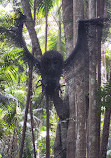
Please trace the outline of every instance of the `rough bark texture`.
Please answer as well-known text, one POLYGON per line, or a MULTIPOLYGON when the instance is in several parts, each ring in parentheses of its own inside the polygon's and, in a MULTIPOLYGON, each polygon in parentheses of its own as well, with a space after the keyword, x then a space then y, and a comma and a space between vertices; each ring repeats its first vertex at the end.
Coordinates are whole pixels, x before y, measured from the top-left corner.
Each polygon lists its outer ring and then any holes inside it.
MULTIPOLYGON (((71 54, 73 46, 73 0, 62 0, 63 17, 64 28, 65 36, 66 51, 66 55, 67 57, 71 54)), ((75 147, 75 127, 74 116, 72 117, 74 111, 74 107, 73 106, 74 102, 72 102, 73 100, 73 95, 74 97, 73 92, 74 92, 73 89, 71 93, 69 93, 68 93, 68 88, 70 89, 70 85, 71 87, 72 85, 73 84, 69 85, 70 83, 69 81, 67 84, 67 92, 68 94, 66 94, 67 95, 69 94, 70 96, 70 99, 72 96, 72 98, 69 103, 71 106, 72 104, 72 109, 70 106, 71 110, 70 108, 71 112, 70 110, 70 116, 68 116, 72 119, 69 121, 68 120, 69 125, 67 133, 69 134, 67 135, 66 136, 67 142, 66 146, 67 146, 67 155, 68 153, 70 154, 66 156, 73 155, 75 154, 72 154, 76 151, 74 151, 75 147), (69 151, 70 149, 70 152, 69 151)), ((69 97, 68 98, 69 100, 69 97)))
MULTIPOLYGON (((97 91, 96 74, 97 58, 97 54, 96 35, 96 27, 97 26, 93 25, 91 27, 90 25, 89 36, 88 44, 89 50, 89 110, 88 123, 89 127, 88 132, 88 156, 89 158, 93 157, 97 157, 98 152, 97 150, 98 146, 97 131, 97 96, 97 91)), ((94 0, 89 0, 89 19, 97 17, 96 16, 96 1, 94 0)))
POLYGON ((74 78, 70 79, 69 82, 67 78, 67 80, 68 86, 69 84, 68 93, 70 94, 69 97, 69 106, 70 104, 69 111, 70 111, 69 116, 68 130, 67 133, 67 153, 66 157, 69 158, 67 157, 73 158, 71 157, 75 158, 76 145, 75 141, 76 143, 75 139, 76 140, 75 128, 75 124, 76 116, 74 115, 75 113, 75 93, 73 89, 74 87, 74 83, 73 85, 74 81, 74 78))
POLYGON ((88 85, 88 62, 87 37, 86 39, 87 32, 86 34, 87 27, 85 27, 85 23, 83 22, 82 24, 82 21, 79 25, 78 35, 79 35, 77 44, 75 49, 77 50, 75 57, 70 66, 66 71, 67 73, 67 81, 69 85, 68 93, 70 94, 69 97, 69 111, 70 111, 68 128, 67 137, 67 158, 78 158, 82 157, 85 158, 86 156, 86 101, 86 95, 88 92, 87 86, 86 85, 86 81, 88 85))
POLYGON ((96 1, 94 0, 89 0, 89 19, 97 17, 96 16, 96 1))
POLYGON ((95 53, 97 49, 96 36, 96 30, 98 25, 102 26, 101 23, 102 23, 101 19, 96 19, 94 20, 84 20, 79 22, 78 36, 78 40, 75 48, 74 51, 68 59, 66 63, 70 62, 69 66, 65 69, 66 71, 66 80, 69 86, 68 92, 69 94, 69 118, 67 136, 67 158, 79 158, 81 157, 85 158, 86 156, 86 140, 87 136, 86 135, 86 131, 90 132, 89 133, 88 143, 89 145, 87 149, 88 149, 88 151, 87 156, 89 153, 89 157, 97 157, 98 154, 97 149, 97 114, 96 93, 96 88, 97 90, 96 81, 96 65, 97 57, 95 53), (86 99, 88 95, 89 92, 89 111, 88 109, 86 99), (89 120, 87 123, 87 116, 89 120), (85 125, 88 123, 89 126, 85 125), (86 128, 87 126, 88 130, 86 128), (89 64, 90 61, 90 66, 89 64), (88 116, 89 113, 89 118, 88 116))
POLYGON ((73 0, 62 0, 63 17, 64 28, 65 36, 66 51, 66 55, 67 57, 71 54, 73 46, 73 0))
POLYGON ((103 17, 104 13, 105 0, 97 0, 97 17, 103 17))
POLYGON ((56 110, 58 115, 60 119, 60 121, 59 121, 56 133, 56 137, 54 147, 54 157, 57 158, 66 158, 66 154, 67 138, 67 131, 68 125, 69 111, 69 107, 68 103, 67 98, 63 101, 62 100, 59 96, 60 95, 56 94, 53 99, 56 110))
MULTIPOLYGON (((65 34, 66 50, 66 56, 69 56, 72 50, 73 40, 73 0, 68 0, 70 1, 64 0, 62 2, 63 15, 63 19, 65 34)), ((66 152, 67 144, 67 133, 68 123, 68 119, 69 115, 65 116, 61 116, 62 119, 60 119, 57 130, 56 135, 56 137, 54 149, 54 154, 55 158, 66 158, 66 154, 67 150, 66 152)), ((60 98, 56 96, 54 99, 54 103, 56 108, 56 105, 60 105, 58 111, 57 109, 57 113, 61 115, 60 113, 64 113, 62 109, 64 109, 64 108, 68 111, 69 111, 69 107, 68 96, 66 97, 64 101, 60 100, 60 98)))
POLYGON ((89 37, 89 43, 88 41, 89 47, 89 62, 90 60, 89 65, 89 119, 88 117, 89 123, 89 157, 97 157, 97 96, 96 98, 97 94, 96 90, 97 92, 96 76, 96 66, 97 62, 96 58, 97 60, 96 51, 97 51, 96 48, 97 48, 96 45, 96 30, 95 26, 92 26, 90 31, 91 34, 88 35, 92 37, 92 41, 89 37))
POLYGON ((77 41, 78 31, 78 20, 83 19, 84 19, 84 1, 82 0, 73 0, 73 46, 75 46, 77 41))
POLYGON ((39 43, 36 32, 34 26, 34 21, 32 17, 30 6, 29 1, 27 0, 21 0, 23 8, 24 13, 26 16, 27 17, 26 22, 26 26, 28 30, 31 40, 32 44, 32 52, 34 56, 38 59, 40 59, 41 55, 41 51, 39 43))
MULTIPOLYGON (((100 89, 101 85, 101 42, 102 32, 102 28, 98 28, 97 31, 97 39, 98 43, 97 54, 97 75, 98 89, 100 89)), ((101 158, 100 155, 100 140, 101 124, 101 109, 99 105, 101 101, 100 97, 99 99, 98 97, 98 103, 97 101, 98 106, 97 113, 98 117, 97 118, 97 129, 98 133, 97 131, 98 146, 97 150, 98 152, 98 157, 101 158)), ((103 17, 104 11, 104 6, 105 0, 97 0, 97 13, 96 13, 97 15, 95 16, 99 17, 103 17)))

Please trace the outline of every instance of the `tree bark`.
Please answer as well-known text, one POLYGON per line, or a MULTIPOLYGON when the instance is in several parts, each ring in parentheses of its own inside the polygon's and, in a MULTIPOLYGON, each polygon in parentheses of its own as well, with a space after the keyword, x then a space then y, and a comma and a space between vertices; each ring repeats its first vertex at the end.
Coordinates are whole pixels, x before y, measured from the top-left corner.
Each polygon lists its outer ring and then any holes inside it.
POLYGON ((73 0, 73 47, 76 45, 78 33, 78 22, 80 19, 84 19, 84 4, 83 0, 73 0))
POLYGON ((39 41, 37 37, 37 36, 34 26, 34 21, 32 17, 30 6, 29 1, 27 0, 21 0, 23 8, 24 13, 26 16, 27 17, 26 22, 26 26, 28 30, 31 40, 32 44, 32 51, 34 56, 39 60, 42 54, 41 55, 41 51, 39 41))
POLYGON ((89 19, 97 17, 96 16, 96 1, 94 0, 89 0, 89 19))
POLYGON ((111 109, 110 108, 106 108, 104 122, 103 130, 101 143, 101 147, 100 158, 106 158, 107 156, 107 148, 109 135, 110 123, 111 109))
POLYGON ((73 46, 73 0, 62 0, 63 17, 64 30, 65 34, 65 39, 66 51, 66 55, 67 57, 71 54, 73 46))
POLYGON ((97 97, 96 99, 97 94, 97 90, 96 75, 96 64, 97 62, 96 57, 96 53, 94 52, 98 51, 96 49, 96 40, 95 42, 96 36, 96 30, 93 26, 90 31, 90 32, 93 37, 93 41, 89 39, 89 54, 90 52, 89 61, 89 119, 88 117, 89 123, 89 158, 93 157, 97 157, 97 125, 96 127, 97 123, 97 97))
POLYGON ((97 0, 97 17, 103 17, 104 13, 105 0, 97 0))
POLYGON ((45 0, 45 21, 46 19, 45 26, 45 53, 47 50, 47 41, 48 27, 48 9, 47 11, 48 5, 47 7, 48 3, 47 5, 47 0, 45 0))
POLYGON ((22 158, 23 152, 24 143, 25 137, 26 128, 27 118, 28 110, 29 106, 32 93, 32 66, 33 65, 29 64, 29 68, 30 66, 29 71, 30 69, 29 74, 29 81, 28 90, 27 99, 25 113, 24 119, 24 123, 23 127, 22 136, 20 148, 19 154, 19 158, 22 158))
POLYGON ((77 51, 74 59, 73 60, 73 61, 67 69, 66 67, 67 76, 66 81, 68 82, 69 86, 68 93, 70 94, 69 97, 69 112, 70 110, 69 116, 69 120, 67 136, 67 158, 78 158, 82 157, 85 158, 86 156, 86 96, 88 92, 88 66, 89 68, 88 64, 89 58, 88 60, 87 33, 87 28, 84 21, 80 21, 79 24, 78 35, 78 39, 77 44, 75 49, 77 51), (76 103, 76 107, 75 105, 76 103))
POLYGON ((46 158, 50 158, 50 140, 49 127, 49 116, 50 118, 49 113, 49 104, 50 100, 49 102, 49 96, 46 96, 46 116, 47 114, 46 119, 46 129, 47 127, 46 132, 46 158))
POLYGON ((55 158, 66 158, 66 154, 67 150, 66 151, 67 143, 67 132, 68 124, 69 112, 69 108, 68 103, 66 98, 64 101, 58 96, 60 95, 56 93, 54 97, 53 96, 53 101, 58 115, 59 117, 59 121, 56 133, 56 138, 54 148, 54 154, 55 158))
POLYGON ((61 30, 62 32, 61 28, 62 30, 61 26, 62 22, 61 11, 61 6, 58 11, 59 16, 59 20, 58 24, 59 26, 58 39, 57 46, 57 50, 61 53, 62 48, 61 45, 62 47, 61 36, 61 30))
MULTIPOLYGON (((96 74, 97 59, 97 55, 96 53, 97 51, 97 47, 96 42, 98 42, 94 39, 96 39, 96 27, 93 25, 91 25, 89 31, 89 36, 90 36, 88 41, 89 53, 89 108, 88 123, 89 127, 88 132, 89 130, 88 137, 88 156, 89 158, 94 157, 98 157, 97 146, 98 148, 97 133, 97 96, 97 91, 96 74), (93 38, 90 38, 91 37, 93 38)), ((94 0, 89 0, 89 19, 97 17, 96 16, 96 1, 94 0)))
MULTIPOLYGON (((31 122, 31 126, 32 136, 33 150, 34 154, 34 158, 36 158, 36 153, 35 146, 35 142, 34 129, 33 131, 34 127, 34 122, 33 117, 32 104, 32 97, 30 100, 30 112, 31 122)), ((32 90, 31 88, 31 92, 32 94, 32 90)))
MULTIPOLYGON (((84 67, 84 71, 81 71, 78 75, 78 71, 75 79, 75 86, 76 92, 75 94, 76 98, 75 103, 75 107, 76 125, 76 130, 75 128, 76 136, 76 153, 75 157, 77 158, 81 157, 85 158, 86 156, 86 105, 85 92, 89 90, 86 88, 85 79, 85 78, 89 79, 87 78, 87 74, 88 70, 87 72, 85 70, 88 68, 88 64, 87 67, 84 67), (85 72, 86 72, 86 74, 84 74, 85 72)), ((73 45, 75 46, 77 42, 78 32, 78 22, 80 19, 84 19, 84 4, 83 0, 73 0, 73 45)), ((80 63, 84 65, 84 62, 82 63, 80 63)), ((83 58, 82 60, 84 60, 84 58, 83 56, 83 58)), ((79 63, 77 63, 78 65, 79 67, 79 63)), ((87 41, 86 44, 87 46, 87 41)), ((87 79, 87 83, 88 81, 87 79)))
MULTIPOLYGON (((98 89, 100 89, 101 85, 101 42, 102 32, 102 28, 98 28, 97 31, 97 39, 98 43, 97 56, 97 75, 98 89)), ((100 139, 101 125, 100 126, 101 122, 101 107, 99 105, 101 101, 100 97, 99 99, 98 97, 98 101, 97 103, 98 105, 97 114, 98 112, 97 116, 98 114, 97 121, 97 132, 98 130, 97 134, 98 146, 97 150, 98 152, 98 157, 101 158, 100 153, 100 139)), ((96 17, 103 17, 104 11, 104 4, 105 0, 97 0, 97 10, 96 17)))
MULTIPOLYGON (((74 94, 72 89, 71 87, 72 83, 70 81, 68 82, 67 83, 67 88, 66 93, 67 93, 66 95, 68 99, 67 99, 69 102, 69 97, 68 95, 70 94, 70 99, 71 99, 69 103, 65 103, 68 104, 69 104, 70 116, 68 116, 72 119, 68 120, 67 128, 66 128, 67 130, 65 136, 66 134, 66 146, 65 144, 66 148, 66 153, 65 151, 66 157, 71 157, 69 158, 73 157, 73 156, 75 152, 75 125, 73 113, 75 110, 73 104, 74 106, 74 102, 73 98, 74 94), (72 93, 70 93, 69 94, 69 90, 70 88, 72 93)), ((64 30, 65 34, 65 39, 66 51, 66 55, 67 57, 71 54, 73 46, 73 0, 62 0, 63 17, 64 30)), ((65 74, 67 79, 67 75, 69 74, 65 74)), ((65 123, 64 126, 66 126, 65 123)))

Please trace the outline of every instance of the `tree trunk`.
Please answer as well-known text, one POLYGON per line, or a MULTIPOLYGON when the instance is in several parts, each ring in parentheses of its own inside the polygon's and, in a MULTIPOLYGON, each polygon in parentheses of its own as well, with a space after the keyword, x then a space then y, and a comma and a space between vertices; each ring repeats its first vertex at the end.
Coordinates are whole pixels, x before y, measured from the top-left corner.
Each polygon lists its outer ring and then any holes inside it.
MULTIPOLYGON (((30 103, 30 112, 31 122, 31 126, 32 136, 33 150, 34 154, 34 158, 36 158, 36 151, 35 146, 35 142, 34 129, 34 121, 33 117, 32 104, 32 98, 31 96, 30 103)), ((31 88, 31 92, 32 94, 32 90, 31 88)))
POLYGON ((76 45, 78 33, 78 20, 83 19, 84 19, 84 4, 83 0, 73 0, 73 47, 76 45))
MULTIPOLYGON (((76 74, 75 85, 76 92, 75 94, 76 98, 75 103, 75 114, 76 122, 75 120, 76 126, 75 124, 76 130, 75 128, 76 136, 76 156, 74 157, 78 158, 81 157, 85 158, 86 156, 86 104, 85 93, 88 93, 88 89, 86 88, 85 79, 85 78, 89 79, 87 77, 88 71, 85 70, 88 69, 88 64, 86 68, 85 66, 84 69, 84 71, 80 72, 77 76, 76 74), (86 73, 86 74, 83 73, 87 72, 86 73)), ((78 31, 78 20, 83 19, 84 19, 84 4, 83 0, 73 0, 73 45, 75 46, 77 41, 78 31)), ((80 64, 78 63, 77 63, 78 65, 80 64)), ((88 61, 86 62, 88 63, 88 61)), ((87 46, 87 43, 86 44, 87 46)), ((83 62, 84 64, 84 61, 83 62)), ((88 83, 88 80, 87 81, 88 83)))
POLYGON ((23 8, 24 14, 26 15, 27 19, 26 23, 25 23, 29 33, 31 39, 32 45, 32 51, 34 56, 38 59, 40 59, 41 55, 41 51, 39 43, 36 32, 34 26, 34 21, 32 17, 30 6, 29 1, 27 0, 21 0, 23 8))
POLYGON ((96 1, 94 0, 89 0, 89 19, 97 17, 96 16, 96 1))
POLYGON ((96 158, 97 156, 97 100, 96 95, 97 97, 97 92, 96 75, 96 62, 97 64, 96 57, 96 53, 94 52, 98 51, 96 49, 96 39, 95 41, 96 37, 96 30, 95 28, 91 28, 90 32, 93 37, 93 42, 92 40, 90 41, 89 39, 89 54, 90 52, 89 61, 89 118, 88 116, 89 124, 89 141, 88 139, 89 143, 89 158, 94 157, 96 158))
POLYGON ((25 136, 26 128, 27 118, 28 110, 29 106, 32 93, 31 94, 32 90, 32 69, 33 69, 31 64, 29 64, 29 83, 28 88, 27 99, 25 113, 24 119, 24 123, 23 127, 22 136, 20 148, 19 154, 19 158, 22 158, 24 145, 25 136))
POLYGON ((65 34, 65 39, 66 51, 66 55, 67 57, 71 54, 73 46, 73 0, 62 0, 63 17, 64 30, 65 34))
POLYGON ((68 93, 70 94, 69 97, 69 103, 70 107, 69 109, 70 113, 69 116, 69 120, 67 136, 67 158, 78 158, 82 157, 85 158, 86 156, 86 96, 88 92, 88 57, 87 36, 86 31, 87 33, 87 27, 85 27, 85 23, 86 22, 82 21, 80 23, 79 21, 78 40, 77 45, 75 49, 78 48, 75 57, 70 65, 71 66, 67 68, 66 73, 67 71, 67 76, 66 81, 68 82, 69 86, 68 93), (77 107, 77 109, 74 108, 77 107), (76 103, 76 107, 75 105, 76 103))
MULTIPOLYGON (((98 145, 97 136, 97 96, 97 91, 96 74, 97 58, 97 53, 96 55, 97 49, 96 40, 96 28, 93 24, 91 27, 90 25, 89 36, 90 36, 89 39, 88 43, 89 47, 89 108, 88 123, 89 127, 88 132, 89 130, 88 137, 88 156, 89 158, 93 157, 95 158, 99 157, 96 155, 98 154, 97 149, 98 145), (92 38, 92 39, 90 38, 91 36, 92 38)), ((96 16, 96 1, 94 0, 89 0, 89 19, 91 18, 95 18, 96 16)))
POLYGON ((62 48, 61 45, 62 47, 61 43, 62 45, 61 38, 61 26, 62 22, 61 11, 61 6, 58 11, 59 16, 59 20, 58 24, 59 26, 58 39, 57 46, 57 50, 61 53, 62 48))
MULTIPOLYGON (((68 158, 68 157, 72 158, 74 156, 75 152, 75 123, 73 113, 74 115, 75 108, 74 101, 75 103, 74 98, 74 93, 73 88, 75 88, 71 86, 73 86, 73 78, 71 83, 71 81, 67 82, 67 91, 66 89, 67 93, 66 96, 68 97, 69 101, 69 110, 70 116, 68 117, 72 119, 68 120, 68 125, 67 136, 66 140, 67 138, 66 144, 67 142, 66 147, 67 145, 66 156, 68 158), (68 96, 69 95, 71 96, 68 96)), ((64 28, 65 36, 66 53, 67 58, 70 54, 71 54, 73 46, 73 0, 62 0, 63 17, 64 28)), ((68 74, 64 74, 66 75, 66 79, 68 74)))
POLYGON ((47 5, 47 1, 45 1, 45 21, 46 19, 45 28, 45 53, 47 50, 47 39, 48 27, 48 14, 47 5))
POLYGON ((103 131, 101 143, 101 149, 100 158, 106 158, 107 154, 107 148, 109 135, 110 123, 111 109, 110 108, 106 108, 104 122, 103 131))
MULTIPOLYGON (((97 56, 97 77, 98 85, 98 89, 100 89, 101 85, 101 42, 102 32, 102 28, 98 28, 97 31, 97 39, 98 43, 97 56)), ((97 149, 98 153, 98 157, 101 158, 100 155, 100 139, 101 125, 100 127, 101 121, 101 107, 99 105, 101 101, 102 100, 98 98, 98 103, 97 101, 98 107, 97 111, 98 109, 97 113, 98 112, 97 116, 98 114, 97 121, 97 133, 98 147, 97 149)), ((97 11, 96 15, 97 13, 96 17, 103 17, 104 11, 104 4, 105 0, 97 0, 97 11)))
MULTIPOLYGON (((75 158, 76 144, 76 140, 75 125, 75 119, 76 121, 75 112, 75 95, 74 88, 75 90, 74 80, 73 78, 69 80, 68 78, 68 74, 67 77, 67 82, 69 86, 68 89, 68 94, 70 94, 69 97, 69 120, 68 124, 67 139, 67 154, 66 158, 75 158)), ((70 72, 72 72, 71 69, 70 72)))

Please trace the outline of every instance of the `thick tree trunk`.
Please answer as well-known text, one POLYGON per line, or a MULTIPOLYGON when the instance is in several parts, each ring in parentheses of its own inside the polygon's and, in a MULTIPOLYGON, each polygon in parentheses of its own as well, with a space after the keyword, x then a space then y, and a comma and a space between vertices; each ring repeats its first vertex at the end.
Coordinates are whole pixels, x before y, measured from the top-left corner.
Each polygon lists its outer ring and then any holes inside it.
POLYGON ((97 96, 96 98, 97 94, 97 90, 96 77, 96 71, 97 57, 95 52, 97 51, 96 48, 97 48, 96 45, 96 28, 92 26, 91 30, 90 31, 91 34, 93 38, 93 40, 90 40, 89 38, 89 54, 90 52, 89 61, 89 118, 88 116, 89 124, 89 141, 88 139, 89 143, 89 158, 94 157, 96 158, 97 156, 97 96))
MULTIPOLYGON (((91 157, 98 158, 98 154, 97 149, 98 145, 97 136, 97 96, 97 91, 96 74, 97 58, 97 54, 96 35, 96 26, 92 25, 91 27, 90 25, 89 36, 88 44, 89 46, 89 107, 88 124, 89 126, 88 133, 89 131, 88 136, 88 157, 91 158, 91 157), (90 38, 91 37, 93 38, 90 38)), ((94 0, 89 0, 89 19, 97 17, 96 16, 96 1, 94 0)))
MULTIPOLYGON (((85 158, 86 156, 86 105, 85 100, 86 102, 85 96, 86 94, 84 93, 88 93, 88 89, 84 86, 86 86, 85 82, 85 78, 87 78, 88 71, 85 71, 88 67, 88 64, 87 67, 84 67, 84 71, 81 71, 80 73, 76 75, 75 84, 76 93, 75 94, 76 98, 75 103, 75 114, 76 122, 75 120, 76 126, 75 124, 76 130, 75 128, 76 138, 76 153, 75 157, 77 158, 81 157, 85 158), (86 72, 86 74, 84 73, 86 72)), ((77 41, 78 31, 78 22, 80 19, 84 19, 84 4, 83 0, 73 0, 73 45, 75 46, 77 41)), ((80 64, 78 63, 77 63, 78 65, 80 64)), ((87 41, 86 44, 87 46, 87 41)), ((84 60, 84 56, 83 59, 84 60)), ((82 62, 84 63, 84 61, 82 62)), ((88 83, 88 80, 87 81, 88 83)))
POLYGON ((73 0, 73 47, 76 45, 78 33, 78 22, 80 19, 84 19, 84 4, 83 0, 73 0))
POLYGON ((86 96, 88 92, 88 60, 87 40, 87 36, 86 31, 87 33, 87 27, 85 27, 85 24, 83 20, 81 23, 80 21, 78 33, 79 36, 77 44, 77 52, 73 61, 70 65, 66 71, 67 71, 67 81, 69 84, 69 88, 68 93, 70 94, 69 97, 69 103, 70 107, 69 109, 70 113, 69 116, 69 120, 67 136, 67 158, 78 158, 82 157, 85 158, 86 156, 86 96), (75 109, 76 106, 77 109, 75 109))
MULTIPOLYGON (((89 73, 85 71, 85 67, 84 66, 84 71, 83 71, 76 76, 76 83, 75 81, 76 87, 76 100, 77 108, 76 113, 77 111, 76 122, 76 154, 75 158, 81 158, 79 157, 86 158, 86 101, 85 97, 88 92, 89 91, 85 91, 87 90, 86 85, 85 83, 87 78, 87 73, 89 73)), ((83 64, 82 65, 83 67, 83 64)), ((87 81, 88 83, 88 80, 87 81)))
MULTIPOLYGON (((75 158, 76 144, 76 140, 75 125, 75 119, 76 121, 75 112, 75 90, 74 92, 75 87, 74 82, 74 78, 71 78, 69 81, 68 76, 67 74, 67 82, 69 86, 68 90, 69 96, 69 106, 70 104, 69 111, 69 121, 68 125, 67 138, 67 154, 66 158, 75 158)), ((72 72, 71 69, 70 72, 72 72)))

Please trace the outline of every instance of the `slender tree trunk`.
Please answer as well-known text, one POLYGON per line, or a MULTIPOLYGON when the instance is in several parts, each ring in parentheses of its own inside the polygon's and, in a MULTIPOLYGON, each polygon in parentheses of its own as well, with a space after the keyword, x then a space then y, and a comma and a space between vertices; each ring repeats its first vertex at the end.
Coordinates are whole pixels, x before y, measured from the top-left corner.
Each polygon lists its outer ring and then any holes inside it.
POLYGON ((101 144, 101 149, 100 158, 106 158, 107 156, 107 148, 109 135, 110 123, 111 109, 110 108, 106 108, 104 122, 103 130, 101 144))
MULTIPOLYGON (((32 136, 33 150, 34 154, 34 158, 36 158, 36 152, 35 147, 35 143, 34 130, 33 131, 34 127, 33 115, 32 108, 32 99, 31 97, 30 104, 30 110, 31 124, 32 136)), ((32 90, 31 88, 31 92, 32 94, 32 90)))
MULTIPOLYGON (((101 42, 102 32, 102 28, 98 28, 97 31, 97 36, 98 46, 97 55, 98 53, 97 57, 98 55, 97 60, 98 58, 97 63, 97 72, 98 76, 97 77, 98 85, 98 89, 100 89, 101 85, 101 42)), ((101 121, 101 109, 99 105, 101 101, 98 97, 98 103, 97 101, 98 106, 97 113, 98 111, 97 124, 97 133, 98 147, 97 152, 98 150, 98 157, 101 158, 100 155, 100 135, 101 129, 100 125, 101 121)), ((97 13, 96 13, 97 15, 95 16, 99 17, 103 17, 104 11, 103 13, 104 9, 104 4, 105 0, 97 0, 97 13)))
POLYGON ((45 26, 46 24, 45 29, 45 51, 47 51, 47 37, 48 25, 48 18, 47 5, 47 0, 44 2, 46 3, 45 8, 45 17, 46 21, 45 26))
MULTIPOLYGON (((101 147, 100 154, 100 158, 106 158, 107 156, 107 148, 109 135, 110 123, 111 112, 111 108, 109 107, 107 107, 105 111, 104 118, 104 123, 102 135, 101 140, 101 147)), ((109 61, 110 72, 109 77, 109 81, 111 85, 111 61, 109 61)))
POLYGON ((57 50, 61 53, 61 48, 62 50, 61 46, 62 42, 61 44, 61 23, 62 25, 61 16, 61 8, 60 6, 58 13, 59 11, 59 24, 58 22, 59 26, 59 30, 58 37, 58 41, 57 46, 58 46, 57 50))
POLYGON ((46 158, 50 158, 50 141, 49 128, 49 96, 46 96, 46 115, 47 113, 46 122, 47 131, 46 136, 46 158))
MULTIPOLYGON (((46 116, 47 114, 46 121, 46 126, 47 130, 46 135, 46 158, 50 158, 50 141, 49 126, 49 96, 46 96, 46 116)), ((47 50, 47 40, 48 26, 48 13, 47 6, 48 8, 47 0, 45 0, 45 5, 46 3, 45 8, 45 17, 46 21, 45 32, 45 53, 47 50)))
POLYGON ((32 94, 31 95, 32 90, 31 92, 32 86, 32 66, 33 65, 29 64, 29 68, 30 66, 29 71, 30 69, 29 74, 29 81, 28 90, 27 99, 25 113, 24 119, 24 123, 23 127, 22 136, 20 148, 19 154, 19 158, 22 158, 24 145, 25 136, 26 128, 27 118, 28 110, 30 102, 30 98, 32 94))
POLYGON ((34 20, 33 20, 30 7, 29 0, 21 0, 23 8, 24 13, 27 17, 27 19, 26 23, 25 23, 29 33, 31 40, 32 44, 32 48, 34 56, 38 58, 36 59, 40 59, 41 55, 42 55, 41 52, 39 41, 37 37, 37 36, 34 26, 34 20))

